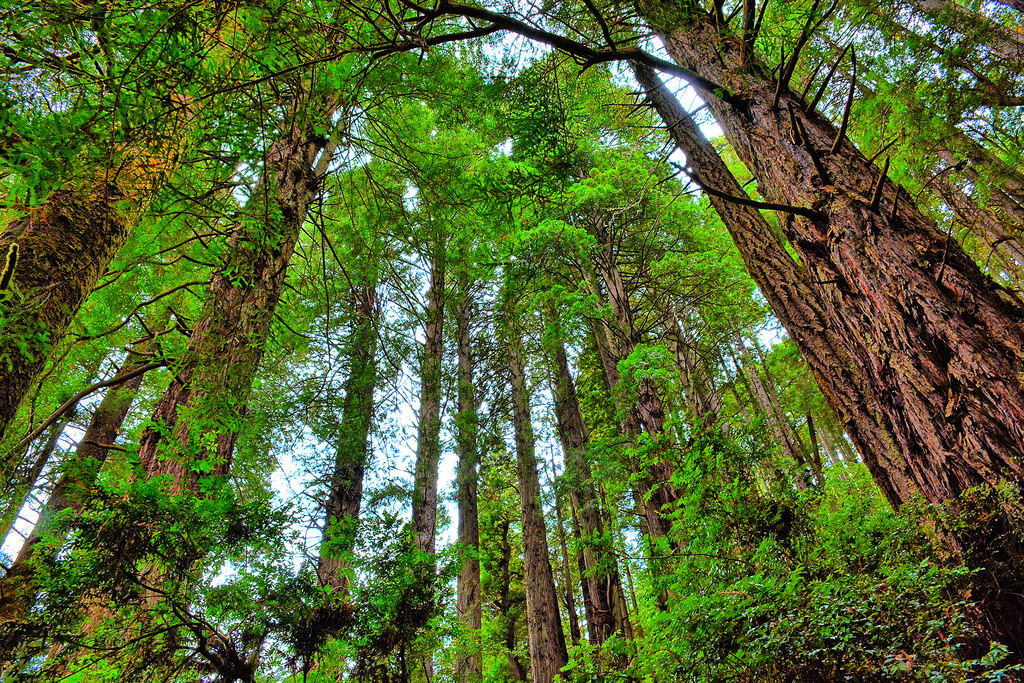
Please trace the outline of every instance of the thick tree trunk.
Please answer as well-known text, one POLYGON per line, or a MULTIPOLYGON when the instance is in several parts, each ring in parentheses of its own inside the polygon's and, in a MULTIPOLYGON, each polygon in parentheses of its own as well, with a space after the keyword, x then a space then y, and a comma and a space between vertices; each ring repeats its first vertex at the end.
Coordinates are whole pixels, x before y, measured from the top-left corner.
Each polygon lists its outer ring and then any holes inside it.
MULTIPOLYGON (((0 234, 0 260, 17 244, 17 259, 13 264, 7 298, 0 301, 0 316, 5 326, 0 338, 0 426, 0 440, 52 350, 64 339, 68 326, 136 224, 194 143, 199 113, 211 108, 217 100, 208 96, 194 101, 185 94, 165 93, 170 111, 152 118, 155 127, 127 143, 110 141, 105 164, 85 179, 53 192, 41 206, 29 210, 24 218, 9 224, 0 234)), ((239 28, 232 12, 224 12, 202 37, 193 54, 202 55, 206 65, 226 77, 245 60, 225 59, 224 47, 230 44, 239 28)))
MULTIPOLYGON (((858 367, 839 328, 833 324, 834 306, 818 287, 813 287, 810 272, 789 255, 781 239, 758 210, 710 193, 709 200, 721 217, 754 281, 802 354, 821 389, 860 451, 876 454, 869 467, 887 499, 895 506, 911 498, 914 489, 909 465, 898 445, 900 436, 888 413, 879 409, 869 381, 858 367)), ((637 65, 634 70, 674 141, 686 154, 688 164, 705 185, 728 197, 746 197, 745 192, 698 127, 653 71, 637 65)), ((741 414, 746 410, 744 402, 737 398, 741 414)), ((744 414, 743 418, 749 425, 750 417, 744 414)))
MULTIPOLYGON (((144 374, 131 375, 150 363, 149 340, 143 340, 131 349, 112 379, 117 383, 109 388, 95 410, 87 428, 78 444, 73 458, 68 461, 62 474, 55 484, 35 526, 0 584, 0 621, 16 620, 24 617, 35 602, 38 592, 31 560, 38 556, 39 543, 52 528, 57 516, 68 509, 80 510, 80 503, 94 485, 98 474, 121 430, 124 422, 144 378, 144 374)), ((56 437, 60 435, 66 423, 57 423, 56 437)))
MULTIPOLYGON (((322 137, 310 134, 311 122, 291 123, 285 136, 267 149, 263 181, 255 190, 246 209, 252 216, 236 226, 223 267, 215 273, 205 302, 182 359, 172 368, 174 377, 153 411, 153 424, 141 437, 139 458, 146 477, 169 475, 172 492, 197 491, 203 476, 221 477, 229 471, 234 447, 258 365, 262 357, 298 234, 321 183, 313 165, 325 144, 322 137), (274 207, 262 215, 263 196, 268 196, 274 207)), ((336 105, 325 102, 315 114, 328 119, 336 105)))
MULTIPOLYGON (((811 282, 833 306, 831 320, 860 376, 868 383, 871 410, 885 416, 895 432, 898 452, 909 467, 911 488, 932 502, 947 503, 971 487, 1021 481, 1024 463, 1024 305, 980 272, 976 264, 919 212, 906 192, 878 174, 879 170, 841 136, 832 153, 837 128, 814 112, 805 115, 799 97, 782 88, 775 107, 776 85, 762 66, 746 62, 741 44, 723 40, 711 17, 696 10, 645 2, 640 7, 677 63, 721 85, 726 91, 702 94, 731 144, 759 182, 760 191, 769 200, 797 207, 804 215, 787 214, 786 234, 811 275, 811 282)), ((1016 651, 1024 651, 1024 633, 1015 608, 988 603, 989 628, 1016 651)), ((890 471, 873 449, 862 454, 872 472, 890 471)), ((974 545, 973 538, 959 538, 960 546, 974 545)), ((1016 557, 1019 551, 1007 545, 1005 551, 1016 557)))
POLYGON ((548 550, 547 537, 540 496, 540 488, 526 379, 521 354, 521 341, 509 330, 508 361, 511 378, 511 388, 522 525, 524 575, 531 660, 531 678, 534 683, 551 683, 568 661, 565 639, 560 620, 558 602, 548 550))
POLYGON ((420 395, 419 418, 414 487, 412 497, 412 521, 418 550, 428 555, 434 555, 435 551, 438 492, 438 469, 440 457, 441 397, 441 373, 443 350, 443 325, 446 290, 445 281, 445 260, 442 245, 438 245, 432 256, 425 326, 425 345, 422 351, 420 366, 420 395))
POLYGON ((1024 306, 982 274, 974 263, 918 212, 910 200, 889 180, 881 183, 878 207, 872 202, 879 171, 845 140, 834 155, 826 153, 837 133, 829 122, 813 114, 804 116, 797 98, 784 90, 777 108, 771 106, 776 86, 756 67, 742 66, 739 51, 718 40, 712 24, 700 22, 665 32, 669 52, 679 63, 723 84, 744 104, 734 105, 708 94, 711 109, 768 198, 820 212, 820 217, 798 216, 786 222, 790 240, 837 313, 833 321, 871 383, 878 411, 888 413, 899 431, 899 445, 909 458, 916 487, 932 501, 945 501, 973 485, 999 482, 1005 476, 1018 481, 1024 467, 1024 389, 1017 379, 1024 370, 1024 306), (806 148, 791 138, 788 111, 791 106, 832 182, 824 185, 806 148))
MULTIPOLYGON (((560 340, 554 345, 555 385, 553 390, 557 429, 564 455, 565 471, 572 508, 579 522, 582 539, 582 560, 587 574, 581 574, 590 640, 596 644, 601 644, 617 631, 627 638, 632 638, 632 626, 628 617, 614 550, 604 543, 605 533, 600 503, 586 452, 589 439, 564 345, 560 340)), ((554 319, 555 312, 550 310, 548 315, 554 319)))
POLYGON ((345 383, 341 422, 338 431, 334 465, 326 507, 322 542, 319 553, 317 571, 321 585, 330 586, 341 601, 347 600, 349 585, 347 571, 351 554, 355 546, 363 489, 364 474, 369 456, 369 439, 374 413, 374 393, 377 381, 377 366, 376 362, 378 306, 375 281, 354 292, 355 322, 349 340, 349 373, 345 383))
POLYGON ((62 340, 79 309, 129 235, 184 151, 192 116, 190 107, 183 107, 171 118, 173 133, 146 147, 125 150, 116 155, 109 168, 99 170, 93 180, 81 186, 55 190, 44 205, 30 210, 25 219, 9 224, 0 236, 0 259, 6 255, 10 281, 6 298, 0 299, 0 315, 5 327, 0 339, 0 434, 1 439, 53 348, 62 340))
POLYGON ((471 336, 471 301, 468 281, 464 276, 461 280, 456 310, 456 323, 458 374, 458 412, 455 423, 456 449, 459 459, 457 473, 458 543, 467 551, 457 577, 457 616, 469 633, 470 646, 456 657, 456 678, 459 683, 474 683, 482 679, 482 659, 480 649, 482 622, 482 594, 479 552, 478 489, 478 467, 479 457, 478 430, 479 418, 475 393, 471 336))

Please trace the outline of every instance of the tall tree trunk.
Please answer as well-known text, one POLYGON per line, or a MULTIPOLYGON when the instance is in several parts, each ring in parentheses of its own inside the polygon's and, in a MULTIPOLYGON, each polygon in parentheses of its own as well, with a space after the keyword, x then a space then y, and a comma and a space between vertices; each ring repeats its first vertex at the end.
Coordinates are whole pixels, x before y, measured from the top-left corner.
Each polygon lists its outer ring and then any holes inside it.
POLYGON ((35 448, 26 451, 26 457, 33 457, 31 464, 24 472, 14 472, 6 483, 5 500, 6 505, 0 524, 0 545, 4 542, 16 524, 21 511, 33 489, 38 483, 43 471, 53 456, 59 441, 65 429, 76 415, 76 408, 72 408, 46 430, 43 440, 34 442, 35 448))
POLYGON ((844 139, 834 155, 828 153, 837 132, 829 122, 813 113, 804 115, 797 97, 783 89, 778 107, 772 108, 775 86, 758 65, 744 65, 739 51, 720 39, 709 18, 695 17, 693 22, 661 26, 670 55, 681 64, 731 89, 730 103, 708 92, 709 105, 738 153, 757 178, 764 194, 770 199, 820 212, 793 217, 785 223, 792 243, 837 314, 833 320, 873 388, 877 410, 888 414, 899 431, 901 450, 910 458, 915 485, 929 500, 945 501, 971 486, 1002 481, 1004 475, 1019 481, 1024 464, 1024 388, 1017 379, 1024 370, 1024 306, 982 274, 974 263, 919 213, 910 199, 889 181, 878 184, 878 170, 844 139), (824 186, 809 151, 791 138, 789 108, 832 181, 824 186), (872 202, 877 184, 879 201, 872 202))
POLYGON ((458 370, 458 412, 455 423, 456 449, 459 460, 457 472, 458 542, 466 551, 457 579, 457 614, 460 621, 469 632, 471 646, 459 652, 456 661, 456 678, 459 683, 474 683, 482 679, 482 661, 480 649, 482 622, 482 594, 479 552, 478 489, 478 471, 479 455, 478 432, 479 418, 475 393, 471 335, 471 301, 468 278, 462 276, 460 280, 458 299, 455 309, 458 370))
POLYGON ((351 554, 354 550, 363 490, 364 473, 369 456, 369 439, 374 413, 374 393, 377 382, 377 366, 376 362, 378 305, 375 281, 353 292, 355 322, 348 341, 349 373, 345 383, 341 422, 338 431, 334 465, 325 512, 323 539, 319 553, 317 571, 321 584, 333 588, 340 602, 348 601, 349 579, 347 573, 351 554))
POLYGON ((511 590, 513 577, 511 570, 512 545, 510 538, 510 522, 506 517, 500 521, 501 539, 499 546, 500 553, 497 565, 497 573, 499 577, 499 599, 497 605, 502 618, 503 627, 502 632, 507 660, 512 671, 513 680, 520 681, 526 681, 527 677, 525 669, 516 653, 517 646, 516 625, 517 619, 513 616, 511 590))
POLYGON ((550 485, 555 494, 554 508, 556 513, 556 533, 558 537, 561 552, 562 578, 562 587, 566 611, 569 621, 570 640, 574 648, 580 644, 581 636, 578 613, 576 608, 570 557, 564 526, 564 517, 561 509, 562 501, 558 493, 558 485, 555 479, 554 463, 551 463, 550 485))
POLYGON ((440 457, 441 397, 441 377, 443 349, 443 326, 446 291, 445 278, 445 261, 443 241, 439 240, 431 257, 430 283, 425 319, 425 343, 420 360, 420 403, 414 486, 412 497, 412 520, 417 550, 432 557, 435 552, 438 491, 438 469, 440 457))
MULTIPOLYGON (((804 113, 800 97, 782 87, 776 102, 776 85, 740 42, 725 41, 711 16, 691 7, 684 10, 650 1, 639 6, 675 61, 725 89, 702 93, 730 143, 757 179, 761 193, 771 201, 797 207, 801 214, 787 213, 786 235, 811 274, 812 284, 834 305, 831 320, 862 377, 868 382, 871 410, 886 416, 897 437, 898 455, 909 467, 911 489, 933 502, 946 504, 971 487, 1021 481, 1024 470, 1024 311, 1021 301, 983 275, 975 263, 918 211, 908 194, 886 178, 825 119, 815 112, 804 113)), ((1024 628, 1016 616, 1020 608, 996 604, 993 593, 983 594, 989 631, 1018 652, 1024 652, 1024 628)), ((863 454, 873 473, 889 469, 872 449, 863 454)), ((977 547, 977 540, 960 534, 959 547, 977 547)), ((1013 558, 1023 554, 1010 542, 1002 549, 1013 558)))
MULTIPOLYGON (((692 119, 651 69, 638 64, 634 71, 677 146, 685 152, 688 164, 704 184, 719 194, 709 194, 709 200, 723 220, 751 276, 805 359, 820 388, 860 451, 875 454, 867 463, 886 498, 895 506, 911 498, 915 488, 908 463, 899 445, 900 436, 888 413, 877 408, 877 399, 869 380, 852 355, 848 344, 833 320, 835 305, 818 287, 812 287, 812 278, 805 266, 791 257, 781 239, 757 208, 729 200, 723 197, 746 197, 745 192, 692 119)), ((746 411, 743 400, 737 399, 742 414, 746 411)), ((749 414, 742 417, 749 424, 749 414)))
POLYGON ((511 378, 511 393, 517 460, 524 555, 524 587, 526 596, 531 662, 531 678, 534 683, 551 683, 568 662, 568 658, 548 550, 547 538, 540 496, 540 488, 526 379, 521 354, 521 341, 515 332, 509 330, 508 361, 511 378))
MULTIPOLYGON (((587 619, 592 642, 599 645, 617 631, 627 638, 632 638, 632 625, 629 621, 613 548, 609 548, 604 542, 605 534, 600 503, 586 451, 589 439, 564 345, 560 338, 554 345, 555 385, 553 389, 557 430, 563 451, 566 475, 571 504, 579 521, 583 540, 581 553, 586 573, 581 575, 585 604, 589 604, 587 619)), ((547 315, 557 324, 556 312, 550 308, 547 315)))
MULTIPOLYGON (((10 281, 8 297, 0 302, 0 317, 4 322, 4 333, 0 335, 0 429, 2 439, 21 402, 54 349, 65 336, 71 322, 139 220, 196 141, 194 133, 200 114, 213 108, 218 99, 211 97, 194 98, 182 93, 164 93, 170 111, 152 118, 153 128, 127 143, 110 141, 102 156, 107 161, 87 178, 54 191, 41 206, 30 209, 25 217, 9 224, 0 234, 0 259, 5 258, 10 281)), ((204 64, 226 78, 244 61, 225 58, 225 50, 239 29, 234 12, 226 11, 203 33, 193 53, 203 56, 204 64)))
POLYGON ((812 415, 808 412, 806 415, 806 421, 810 443, 810 447, 808 451, 809 463, 816 480, 820 486, 824 484, 824 470, 816 430, 812 415))
POLYGON ((675 313, 670 311, 668 315, 666 341, 668 348, 676 358, 676 364, 680 373, 687 410, 694 419, 700 421, 706 428, 717 424, 720 416, 721 402, 706 368, 700 367, 698 353, 695 342, 675 313))
MULTIPOLYGON (((602 322, 597 339, 599 350, 604 345, 602 360, 611 393, 618 398, 623 430, 626 435, 636 439, 642 430, 651 437, 652 447, 665 454, 670 447, 670 437, 664 433, 665 417, 664 407, 657 386, 648 378, 637 382, 635 399, 631 404, 627 404, 618 387, 622 379, 616 364, 630 355, 639 341, 626 288, 616 263, 612 246, 605 242, 600 253, 595 260, 605 288, 603 293, 592 274, 586 274, 588 286, 595 295, 609 304, 615 317, 615 328, 602 322)), ((660 538, 668 536, 672 524, 662 513, 679 498, 671 482, 673 468, 667 460, 656 456, 634 489, 634 495, 643 510, 648 531, 653 536, 660 538)))
MULTIPOLYGON (((769 413, 780 431, 786 435, 783 443, 784 451, 800 467, 800 475, 806 487, 814 484, 809 478, 809 471, 813 471, 814 466, 806 445, 787 415, 780 402, 779 389, 771 374, 763 351, 755 336, 751 338, 751 344, 756 355, 757 363, 755 367, 743 340, 737 331, 736 340, 749 366, 750 372, 757 376, 762 394, 767 398, 769 413)), ((822 483, 819 477, 818 483, 822 483)))
MULTIPOLYGON (((284 136, 268 147, 262 181, 255 189, 246 210, 252 216, 235 227, 222 268, 215 273, 204 305, 181 360, 174 367, 173 379, 154 410, 152 426, 141 437, 139 458, 146 476, 169 475, 174 493, 188 489, 198 493, 200 480, 207 476, 218 478, 228 473, 239 428, 246 411, 246 402, 264 350, 299 232, 321 183, 313 164, 326 144, 321 136, 312 134, 313 121, 301 120, 295 112, 284 136), (264 196, 275 206, 262 212, 264 196), (207 436, 202 441, 193 439, 199 432, 207 436)), ((308 108, 314 118, 328 119, 337 105, 326 100, 308 108)), ((300 102, 292 103, 297 112, 300 102)))
POLYGON ((766 386, 740 335, 736 332, 734 337, 735 361, 744 374, 756 406, 767 421, 775 441, 781 449, 784 456, 793 462, 798 470, 793 482, 799 491, 806 490, 810 485, 806 468, 806 459, 801 445, 797 440, 789 421, 778 405, 777 398, 772 395, 773 390, 766 386))
MULTIPOLYGON (((35 602, 38 593, 32 559, 38 557, 39 543, 53 528, 56 518, 67 509, 80 510, 80 504, 94 485, 96 478, 121 430, 125 420, 145 377, 139 370, 150 364, 152 337, 141 341, 134 345, 112 378, 113 382, 94 411, 88 426, 78 444, 73 457, 64 465, 62 474, 55 484, 35 526, 0 584, 0 622, 24 618, 35 602)), ((169 317, 168 308, 158 321, 165 324, 169 317)), ((56 424, 58 437, 67 422, 56 424)))

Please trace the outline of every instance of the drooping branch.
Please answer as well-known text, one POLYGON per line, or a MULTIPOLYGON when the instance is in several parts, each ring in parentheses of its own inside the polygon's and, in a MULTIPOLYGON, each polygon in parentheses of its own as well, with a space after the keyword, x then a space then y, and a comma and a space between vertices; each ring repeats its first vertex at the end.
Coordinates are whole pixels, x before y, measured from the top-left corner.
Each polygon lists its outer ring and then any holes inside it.
POLYGON ((96 383, 80 391, 66 401, 34 430, 20 440, 17 447, 23 447, 35 439, 64 414, 74 406, 82 399, 95 392, 105 388, 121 384, 155 369, 166 366, 171 363, 171 359, 164 358, 142 366, 133 371, 118 377, 96 383))
POLYGON ((620 49, 616 47, 606 50, 597 50, 577 41, 537 27, 515 18, 486 9, 458 3, 441 2, 434 10, 424 10, 426 17, 457 16, 489 22, 493 28, 514 33, 578 58, 587 66, 616 61, 633 61, 648 65, 662 72, 677 76, 706 91, 718 93, 723 100, 732 100, 725 88, 676 63, 658 58, 638 48, 620 49))
POLYGON ((805 217, 814 220, 824 220, 825 216, 819 212, 808 208, 768 202, 763 202, 744 197, 734 196, 720 191, 702 182, 690 171, 681 165, 673 162, 675 168, 686 175, 703 191, 708 194, 737 204, 767 210, 779 211, 805 217))

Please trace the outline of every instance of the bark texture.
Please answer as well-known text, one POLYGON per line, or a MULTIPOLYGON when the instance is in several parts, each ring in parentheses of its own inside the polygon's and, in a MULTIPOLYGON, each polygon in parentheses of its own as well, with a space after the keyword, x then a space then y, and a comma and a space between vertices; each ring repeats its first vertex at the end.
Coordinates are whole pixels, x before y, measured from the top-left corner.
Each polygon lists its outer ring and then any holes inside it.
MULTIPOLYGON (((221 477, 229 471, 235 443, 255 374, 263 353, 299 231, 320 184, 313 164, 326 143, 321 136, 310 135, 311 121, 293 119, 285 134, 267 149, 263 179, 246 208, 247 217, 235 227, 223 266, 215 275, 184 355, 173 369, 173 379, 154 410, 151 427, 142 434, 139 456, 146 477, 168 475, 172 493, 189 489, 197 493, 203 476, 221 477)), ((333 112, 335 104, 327 102, 309 109, 326 118, 333 112)))
MULTIPOLYGON (((582 567, 581 578, 590 642, 601 644, 617 631, 629 639, 633 635, 613 548, 609 547, 599 498, 586 452, 590 439, 580 406, 564 345, 560 340, 554 344, 553 358, 555 367, 554 397, 557 432, 563 450, 567 487, 574 518, 580 529, 582 567)), ((555 312, 549 310, 549 315, 554 316, 555 312)))
POLYGON ((347 598, 349 579, 346 571, 355 543, 363 491, 363 481, 369 455, 369 439, 374 413, 374 392, 377 382, 377 366, 376 362, 378 305, 375 282, 354 293, 355 321, 349 341, 349 374, 345 383, 341 422, 338 430, 334 469, 331 477, 317 571, 321 584, 333 588, 341 599, 347 598))
MULTIPOLYGON (((801 99, 786 88, 777 89, 767 70, 749 57, 742 42, 723 39, 712 18, 693 6, 684 9, 653 2, 638 5, 653 28, 661 34, 674 61, 723 86, 728 92, 702 93, 733 147, 757 179, 762 194, 771 201, 801 208, 802 215, 787 214, 783 229, 820 292, 836 314, 828 316, 861 378, 867 382, 871 410, 884 416, 896 436, 895 450, 908 466, 889 470, 873 448, 861 453, 890 496, 892 492, 890 471, 899 475, 909 469, 909 489, 936 503, 948 503, 971 487, 1021 481, 1024 451, 1024 311, 1021 301, 984 275, 969 257, 920 213, 907 193, 886 178, 821 115, 803 112, 801 99)), ((991 629, 1014 650, 1024 652, 1024 629, 1017 618, 990 603, 991 629)))
POLYGON ((558 601, 550 562, 545 524, 540 496, 540 488, 526 379, 521 354, 521 341, 511 337, 508 346, 508 364, 511 377, 511 394, 516 448, 524 556, 524 588, 526 597, 530 655, 531 663, 530 670, 532 683, 551 683, 568 661, 565 639, 561 624, 558 601))
POLYGON ((479 552, 480 539, 478 513, 478 477, 479 455, 478 433, 479 417, 475 392, 471 332, 472 301, 468 281, 464 276, 460 281, 459 293, 455 308, 458 373, 458 412, 455 423, 456 452, 459 457, 457 471, 458 542, 466 551, 458 574, 456 607, 459 620, 469 632, 470 646, 456 657, 456 679, 460 682, 472 683, 481 680, 483 675, 480 645, 482 622, 482 594, 479 552))
MULTIPOLYGON (((886 497, 895 506, 909 499, 914 489, 907 460, 899 447, 899 436, 888 412, 879 409, 868 378, 858 366, 839 328, 832 321, 836 315, 834 302, 815 286, 805 265, 790 256, 782 240, 758 209, 709 193, 709 200, 723 220, 752 278, 801 352, 822 391, 859 450, 874 453, 873 459, 865 461, 886 497)), ((685 152, 688 165, 703 184, 727 197, 747 198, 746 193, 692 119, 653 71, 637 65, 634 70, 649 99, 665 123, 674 142, 685 152)))

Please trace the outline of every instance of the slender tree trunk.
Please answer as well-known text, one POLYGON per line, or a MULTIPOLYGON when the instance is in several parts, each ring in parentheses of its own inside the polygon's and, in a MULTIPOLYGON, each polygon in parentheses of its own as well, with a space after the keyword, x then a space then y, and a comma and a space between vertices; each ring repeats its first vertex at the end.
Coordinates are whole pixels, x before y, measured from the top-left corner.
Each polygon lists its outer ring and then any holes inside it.
POLYGON ((374 393, 377 382, 377 366, 376 361, 378 308, 376 282, 371 282, 353 293, 356 320, 349 339, 349 374, 345 383, 341 422, 338 430, 334 469, 330 482, 330 490, 326 505, 323 538, 319 554, 317 572, 321 584, 335 590, 340 601, 347 601, 349 589, 348 567, 355 546, 363 489, 364 474, 369 456, 369 440, 374 414, 374 393))
POLYGON ((811 413, 806 413, 806 420, 810 442, 809 457, 809 463, 818 485, 822 485, 825 483, 823 471, 823 465, 814 422, 811 413))
POLYGON ((7 482, 6 504, 0 526, 0 543, 4 542, 17 522, 20 513, 33 489, 37 484, 47 464, 53 456, 60 438, 68 424, 74 419, 76 412, 74 408, 67 411, 62 418, 49 427, 44 434, 45 438, 40 442, 35 442, 36 448, 26 451, 26 457, 35 456, 26 472, 15 472, 7 482))
MULTIPOLYGON (((592 643, 601 644, 617 630, 627 638, 632 638, 632 627, 629 621, 613 548, 609 548, 604 542, 605 535, 601 508, 591 469, 586 454, 589 439, 564 345, 560 340, 554 346, 553 358, 555 367, 554 398, 557 429, 563 450, 570 501, 580 524, 583 540, 581 553, 586 572, 581 574, 583 593, 591 608, 586 612, 592 643)), ((549 309, 548 316, 557 323, 556 312, 549 309)))
POLYGON ((823 448, 831 466, 830 472, 836 472, 841 480, 848 480, 848 476, 845 459, 833 440, 828 429, 816 429, 815 432, 822 444, 823 448))
POLYGON ((524 555, 524 585, 526 596, 531 662, 531 678, 534 683, 551 683, 569 661, 560 619, 557 596, 548 551, 547 537, 540 496, 540 489, 526 380, 521 354, 521 340, 509 329, 508 359, 511 381, 513 415, 517 460, 524 555))
POLYGON ((431 556, 435 553, 438 488, 438 469, 440 457, 441 397, 441 371, 443 351, 443 325, 446 290, 445 281, 445 261, 442 243, 435 248, 432 256, 425 328, 425 345, 422 351, 420 367, 420 397, 419 420, 414 487, 412 501, 412 518, 417 550, 431 556))
POLYGON ((516 652, 517 648, 516 625, 517 621, 512 612, 513 607, 511 593, 511 589, 513 578, 511 570, 512 547, 510 539, 510 520, 502 519, 500 523, 501 528, 499 549, 501 553, 498 560, 497 573, 499 577, 499 594, 498 607, 502 617, 503 628, 502 632, 507 661, 512 672, 513 680, 520 681, 527 681, 526 671, 516 652))
POLYGON ((923 14, 937 19, 981 41, 995 57, 1017 65, 1024 63, 1024 42, 1011 29, 982 13, 961 5, 954 0, 910 0, 910 4, 923 14))
POLYGON ((944 175, 939 175, 932 183, 936 193, 964 226, 983 244, 989 247, 997 263, 988 270, 1005 273, 1004 279, 1019 287, 1024 277, 1024 243, 1021 238, 1009 231, 1004 223, 989 211, 980 207, 973 197, 967 195, 961 187, 944 175))
MULTIPOLYGON (((618 388, 621 378, 616 364, 631 354, 639 341, 626 288, 616 263, 611 245, 605 243, 596 261, 605 288, 603 293, 592 275, 587 276, 588 284, 593 293, 608 302, 616 319, 614 331, 608 324, 603 324, 598 337, 598 346, 605 345, 602 358, 611 393, 618 398, 623 430, 626 435, 636 439, 642 430, 650 436, 656 449, 665 453, 670 447, 670 437, 664 432, 665 418, 664 406, 657 387, 650 379, 642 379, 637 384, 634 403, 627 405, 618 388)), ((634 490, 634 495, 643 510, 648 531, 655 537, 667 537, 672 523, 663 515, 663 511, 678 499, 677 493, 670 482, 673 470, 671 464, 662 457, 656 457, 634 490)))
POLYGON ((574 648, 580 644, 581 636, 578 613, 576 608, 569 552, 564 525, 564 518, 561 508, 562 501, 558 493, 558 485, 555 480, 554 462, 551 462, 550 486, 555 493, 556 533, 559 539, 563 579, 562 586, 566 611, 569 621, 570 639, 574 648))
POLYGON ((806 490, 810 485, 806 468, 806 460, 802 447, 798 442, 789 421, 778 405, 777 399, 772 395, 772 390, 767 387, 751 358, 741 336, 736 331, 733 341, 737 362, 745 375, 755 403, 767 421, 775 440, 786 457, 795 463, 798 471, 793 482, 800 491, 806 490))
MULTIPOLYGON (((73 458, 68 461, 41 511, 38 521, 0 584, 0 621, 15 620, 24 617, 35 602, 38 593, 32 561, 39 556, 39 543, 52 528, 58 515, 69 509, 79 510, 82 501, 94 485, 97 476, 117 438, 144 378, 144 374, 131 375, 151 362, 151 339, 136 344, 129 352, 112 379, 116 384, 110 386, 94 412, 87 428, 78 444, 73 458)), ((57 437, 64 430, 65 422, 55 425, 57 437)), ((169 315, 168 309, 160 322, 166 323, 169 315)))
POLYGON ((578 511, 571 495, 569 499, 570 505, 570 518, 572 525, 572 532, 576 547, 580 549, 576 554, 576 565, 580 580, 581 593, 587 626, 587 638, 590 645, 600 642, 600 635, 594 622, 596 614, 591 595, 591 582, 587 575, 587 566, 584 554, 585 544, 582 533, 578 511))
POLYGON ((719 421, 721 406, 720 399, 705 368, 701 368, 695 342, 685 329, 675 313, 670 311, 668 315, 666 342, 669 349, 675 357, 682 383, 687 410, 693 418, 708 427, 715 425, 719 421))
MULTIPOLYGON (((807 486, 812 486, 813 482, 809 478, 809 469, 813 474, 814 468, 813 458, 799 433, 782 407, 780 400, 780 389, 771 375, 764 352, 755 336, 750 339, 763 379, 762 387, 767 397, 771 412, 779 427, 787 434, 788 440, 786 447, 787 452, 800 468, 800 474, 807 486)), ((745 346, 741 337, 737 333, 737 339, 746 351, 745 346)), ((757 367, 751 366, 751 370, 755 375, 759 372, 757 367)), ((816 481, 822 483, 820 477, 816 481)))
MULTIPOLYGON (((870 410, 885 416, 897 437, 899 466, 891 469, 874 448, 862 453, 872 472, 886 471, 880 479, 886 493, 892 474, 910 473, 910 489, 937 503, 948 503, 972 487, 1020 481, 1024 472, 1024 335, 1024 308, 1021 301, 991 281, 963 251, 921 214, 905 191, 881 176, 878 169, 836 131, 836 127, 815 112, 804 113, 800 98, 783 87, 776 102, 776 86, 765 67, 746 60, 750 52, 722 37, 711 16, 692 8, 682 10, 650 1, 639 8, 665 42, 668 53, 678 63, 726 89, 702 94, 731 144, 759 182, 760 191, 770 201, 800 207, 801 215, 787 213, 784 230, 822 296, 832 302, 835 315, 829 317, 869 390, 870 410)), ((988 631, 1018 652, 1024 651, 1024 631, 1016 608, 983 591, 988 631)), ((956 540, 957 546, 976 548, 978 540, 962 534, 956 540)), ((1014 558, 1023 553, 1009 540, 1003 550, 1014 558)))
POLYGON ((482 679, 482 662, 480 650, 480 641, 482 625, 482 594, 479 552, 478 489, 478 473, 479 455, 478 432, 479 418, 475 393, 473 361, 471 339, 471 301, 468 279, 461 276, 456 311, 456 324, 458 371, 458 412, 455 423, 457 453, 459 458, 457 473, 458 543, 466 550, 457 580, 457 612, 460 622, 469 632, 470 646, 459 652, 456 661, 456 678, 459 683, 473 683, 482 679))

